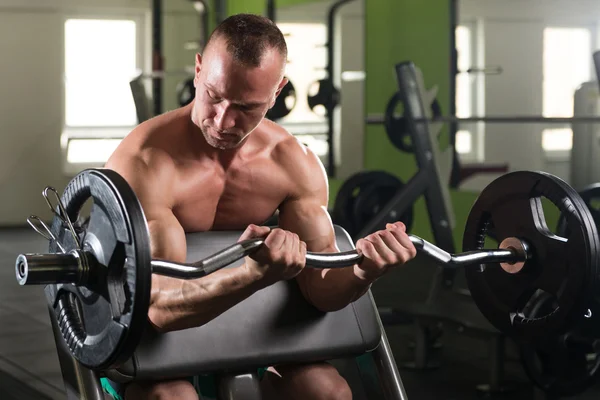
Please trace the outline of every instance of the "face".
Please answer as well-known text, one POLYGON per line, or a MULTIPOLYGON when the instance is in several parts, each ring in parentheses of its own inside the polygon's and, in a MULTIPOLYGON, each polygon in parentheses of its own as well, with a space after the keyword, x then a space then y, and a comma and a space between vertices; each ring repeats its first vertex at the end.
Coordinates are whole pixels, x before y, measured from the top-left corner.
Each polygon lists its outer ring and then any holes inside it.
POLYGON ((243 141, 260 123, 268 110, 273 107, 276 97, 288 81, 282 78, 285 60, 275 51, 270 50, 265 54, 259 67, 247 67, 238 64, 228 52, 225 43, 218 39, 205 50, 204 56, 196 55, 196 70, 194 82, 196 89, 192 118, 194 122, 201 130, 206 141, 212 146, 219 149, 232 149, 238 147, 243 141))

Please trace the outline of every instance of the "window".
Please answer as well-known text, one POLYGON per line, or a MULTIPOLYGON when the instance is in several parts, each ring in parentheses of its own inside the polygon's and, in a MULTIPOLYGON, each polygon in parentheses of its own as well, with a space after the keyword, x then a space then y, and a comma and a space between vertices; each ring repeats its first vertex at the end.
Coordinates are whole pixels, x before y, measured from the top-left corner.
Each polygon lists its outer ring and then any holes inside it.
POLYGON ((328 151, 327 140, 327 122, 324 116, 325 112, 324 108, 317 106, 314 112, 308 105, 308 94, 313 95, 313 84, 317 81, 327 77, 326 71, 327 51, 324 45, 327 38, 326 25, 315 23, 279 23, 279 27, 285 36, 288 49, 288 63, 286 67, 286 75, 295 88, 296 105, 288 115, 277 122, 287 129, 290 133, 300 136, 300 140, 310 147, 319 157, 325 157, 328 151))
MULTIPOLYGON (((456 30, 456 45, 458 53, 458 71, 464 71, 456 76, 456 117, 461 118, 471 117, 473 106, 472 83, 471 85, 472 76, 466 72, 472 65, 472 45, 471 29, 466 26, 458 26, 456 30)), ((460 154, 470 154, 473 150, 473 132, 467 129, 460 129, 456 132, 455 145, 456 151, 460 154)))
POLYGON ((326 49, 324 45, 326 41, 326 26, 322 24, 296 23, 282 23, 278 25, 285 35, 288 48, 288 63, 286 67, 286 75, 294 85, 296 94, 296 105, 289 115, 282 119, 281 123, 314 122, 323 122, 324 110, 315 112, 310 109, 307 100, 310 86, 315 82, 326 77, 326 49))
MULTIPOLYGON (((591 33, 589 29, 581 28, 548 27, 544 29, 543 46, 543 117, 573 117, 573 97, 576 89, 580 84, 591 79, 591 33)), ((554 128, 544 129, 542 133, 542 147, 546 152, 570 151, 572 147, 572 129, 567 126, 554 128)))
MULTIPOLYGON (((484 74, 477 69, 483 65, 483 52, 479 50, 483 47, 482 25, 476 21, 463 21, 457 28, 455 34, 455 42, 458 55, 457 60, 458 73, 456 77, 456 96, 455 101, 457 118, 465 118, 483 114, 483 103, 479 100, 483 99, 484 81, 484 74)), ((482 161, 483 155, 483 123, 463 122, 458 124, 455 140, 455 147, 462 160, 477 161, 482 161)))
POLYGON ((66 147, 67 163, 104 163, 119 142, 137 123, 136 111, 129 83, 138 70, 138 41, 136 20, 84 19, 68 19, 64 24, 65 42, 65 130, 63 134, 63 143, 66 147))
POLYGON ((118 139, 107 139, 70 139, 68 145, 67 159, 68 163, 76 164, 77 163, 100 163, 104 164, 115 150, 122 140, 118 139))

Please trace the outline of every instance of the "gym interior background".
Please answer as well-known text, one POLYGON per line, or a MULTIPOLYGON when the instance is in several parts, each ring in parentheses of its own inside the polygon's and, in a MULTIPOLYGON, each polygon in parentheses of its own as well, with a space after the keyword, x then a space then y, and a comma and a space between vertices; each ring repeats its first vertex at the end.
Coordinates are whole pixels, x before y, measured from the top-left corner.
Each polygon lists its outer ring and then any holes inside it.
MULTIPOLYGON (((383 115, 390 99, 398 89, 394 65, 410 61, 421 71, 426 89, 437 89, 435 97, 444 116, 537 116, 548 118, 599 116, 598 87, 592 55, 600 46, 600 4, 590 0, 427 0, 349 0, 335 15, 332 77, 327 76, 327 15, 334 1, 308 0, 276 0, 276 21, 286 35, 290 50, 287 74, 295 87, 296 105, 279 123, 298 136, 321 157, 330 174, 330 207, 334 206, 339 189, 348 178, 361 171, 385 171, 407 182, 418 170, 414 155, 394 147, 383 124, 366 124, 368 115, 383 115), (330 78, 340 93, 339 103, 330 117, 320 105, 311 110, 307 101, 313 81, 330 78), (328 146, 328 116, 333 119, 332 148, 328 146), (457 74, 453 74, 453 44, 457 50, 457 74)), ((0 398, 64 398, 61 374, 54 348, 36 343, 54 343, 41 287, 20 288, 14 279, 14 259, 26 242, 39 239, 24 221, 32 214, 52 218, 40 193, 47 184, 61 190, 81 169, 100 167, 119 142, 139 121, 129 82, 137 76, 152 103, 153 81, 159 82, 162 92, 157 109, 163 112, 178 107, 180 84, 189 78, 195 53, 201 48, 205 11, 210 32, 218 17, 243 12, 266 14, 265 0, 227 0, 198 10, 190 0, 162 1, 160 38, 163 64, 158 68, 152 51, 156 40, 153 1, 147 0, 28 0, 0 0, 0 48, 1 58, 0 123, 2 135, 0 150, 0 220, 4 266, 0 290, 0 372, 0 398), (22 323, 32 327, 22 333, 10 328, 22 323)), ((578 190, 599 181, 598 141, 577 138, 577 132, 597 132, 599 125, 593 123, 547 122, 541 118, 537 122, 515 123, 462 122, 442 125, 439 140, 440 151, 448 151, 451 142, 461 165, 481 167, 484 171, 470 176, 449 189, 454 221, 453 238, 456 249, 461 249, 463 231, 471 206, 481 191, 503 173, 520 170, 546 171, 563 179, 578 190), (485 171, 485 165, 502 167, 485 171)), ((484 395, 501 398, 533 398, 538 394, 522 369, 517 352, 508 344, 503 358, 506 386, 487 392, 476 384, 489 383, 488 336, 464 335, 465 327, 458 323, 431 343, 439 368, 403 368, 414 356, 413 320, 401 318, 386 328, 409 398, 467 399, 484 395)), ((373 292, 378 306, 394 308, 399 303, 425 301, 432 285, 435 267, 419 259, 374 285, 373 292)), ((415 199, 411 232, 435 243, 425 199, 415 199)), ((441 176, 450 177, 451 164, 441 166, 441 176)), ((577 398, 589 398, 592 388, 577 398)))

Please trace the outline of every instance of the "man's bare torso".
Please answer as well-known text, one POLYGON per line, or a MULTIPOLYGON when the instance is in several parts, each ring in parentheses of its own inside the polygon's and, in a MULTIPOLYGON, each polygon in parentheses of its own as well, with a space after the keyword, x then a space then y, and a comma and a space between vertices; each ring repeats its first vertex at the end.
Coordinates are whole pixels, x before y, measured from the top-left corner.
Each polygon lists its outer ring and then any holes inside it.
MULTIPOLYGON (((113 157, 125 158, 150 153, 160 152, 163 157, 153 157, 151 162, 168 163, 162 160, 167 159, 173 163, 168 167, 171 172, 169 193, 162 193, 170 199, 172 212, 186 232, 193 232, 213 230, 243 230, 250 224, 262 224, 270 217, 294 190, 292 179, 289 172, 290 157, 300 145, 295 138, 271 121, 265 120, 251 133, 239 149, 224 151, 210 148, 203 140, 202 134, 191 121, 186 107, 146 122, 135 130, 126 138, 113 157)), ((153 185, 152 179, 144 181, 144 185, 153 185)))

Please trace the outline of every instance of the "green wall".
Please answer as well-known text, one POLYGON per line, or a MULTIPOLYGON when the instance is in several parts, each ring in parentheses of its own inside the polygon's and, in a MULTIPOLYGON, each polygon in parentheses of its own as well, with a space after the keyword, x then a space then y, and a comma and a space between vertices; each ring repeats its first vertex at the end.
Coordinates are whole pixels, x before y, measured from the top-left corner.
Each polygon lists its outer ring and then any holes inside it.
MULTIPOLYGON (((228 14, 231 15, 239 13, 245 13, 264 14, 266 11, 266 0, 229 0, 227 4, 228 10, 228 14)), ((309 3, 314 2, 325 2, 322 0, 276 0, 277 7, 284 7, 297 5, 309 3)))
MULTIPOLYGON (((390 98, 397 89, 393 65, 405 61, 412 61, 423 73, 426 87, 430 88, 435 85, 438 87, 438 99, 444 113, 448 112, 450 104, 450 9, 448 0, 381 0, 374 2, 369 2, 366 11, 366 114, 382 114, 390 98)), ((365 170, 384 170, 399 176, 405 183, 416 173, 417 169, 414 156, 397 150, 388 139, 384 127, 371 125, 366 127, 365 144, 365 170)), ((455 207, 456 225, 456 243, 460 245, 464 222, 476 195, 469 193, 452 193, 452 201, 455 207)), ((429 240, 433 239, 424 200, 422 197, 415 205, 415 218, 412 232, 429 240)), ((441 140, 442 148, 447 146, 447 128, 443 128, 441 140)))
POLYGON ((231 15, 240 13, 265 14, 266 10, 265 6, 267 1, 261 0, 229 0, 227 4, 228 10, 228 15, 231 15))

